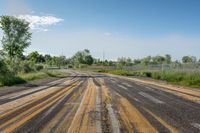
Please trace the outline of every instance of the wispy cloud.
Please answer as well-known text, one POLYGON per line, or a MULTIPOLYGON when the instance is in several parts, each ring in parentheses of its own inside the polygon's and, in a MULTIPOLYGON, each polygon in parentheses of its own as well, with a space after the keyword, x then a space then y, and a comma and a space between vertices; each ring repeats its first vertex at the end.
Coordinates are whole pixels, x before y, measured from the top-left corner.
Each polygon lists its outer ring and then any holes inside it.
POLYGON ((43 16, 27 15, 21 15, 17 16, 17 18, 24 19, 28 22, 30 23, 30 28, 34 30, 41 31, 48 31, 48 26, 55 25, 65 20, 63 20, 63 19, 52 16, 43 16))

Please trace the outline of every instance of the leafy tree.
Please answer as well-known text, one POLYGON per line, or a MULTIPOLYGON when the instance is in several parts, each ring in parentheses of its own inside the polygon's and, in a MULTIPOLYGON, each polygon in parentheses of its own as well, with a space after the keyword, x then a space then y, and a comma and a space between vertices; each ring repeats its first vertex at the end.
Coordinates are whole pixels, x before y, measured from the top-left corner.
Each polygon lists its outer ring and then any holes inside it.
POLYGON ((132 59, 130 58, 120 57, 122 58, 118 58, 118 61, 119 65, 126 66, 130 66, 134 63, 132 63, 132 59))
POLYGON ((66 62, 66 57, 64 56, 60 56, 58 57, 54 56, 53 58, 52 56, 51 63, 53 66, 57 66, 57 67, 61 68, 61 66, 65 66, 66 64, 65 60, 66 62))
POLYGON ((31 53, 27 56, 28 60, 32 61, 36 63, 44 63, 45 61, 45 57, 37 52, 37 51, 31 53))
POLYGON ((32 52, 27 56, 28 60, 35 62, 35 63, 38 62, 40 54, 39 56, 39 54, 36 50, 35 52, 32 52))
POLYGON ((160 56, 154 56, 156 57, 152 57, 152 60, 153 64, 162 64, 166 61, 165 58, 166 57, 160 56))
POLYGON ((52 59, 51 55, 45 54, 47 55, 44 55, 45 64, 52 66, 52 59))
POLYGON ((120 57, 122 58, 118 58, 117 60, 119 64, 120 65, 125 66, 126 64, 126 58, 124 57, 120 57))
POLYGON ((140 59, 136 59, 132 62, 134 62, 134 64, 140 64, 141 62, 141 60, 140 59))
POLYGON ((141 62, 143 65, 147 65, 151 63, 151 56, 148 56, 144 58, 141 60, 141 62))
POLYGON ((165 57, 166 63, 169 64, 173 61, 171 61, 171 56, 168 54, 166 54, 165 57))
POLYGON ((85 58, 85 64, 90 65, 92 65, 94 61, 93 57, 91 55, 87 55, 85 58))
POLYGON ((185 63, 191 63, 196 60, 191 56, 183 56, 182 58, 182 62, 185 63))
POLYGON ((93 57, 90 55, 90 51, 87 49, 86 49, 82 51, 78 51, 72 58, 73 66, 74 64, 77 68, 80 64, 83 64, 92 65, 94 61, 93 57))
POLYGON ((6 53, 9 58, 9 59, 13 61, 15 58, 19 58, 22 57, 25 48, 26 48, 31 44, 30 39, 31 41, 31 35, 32 35, 29 31, 29 23, 24 20, 22 20, 12 16, 2 16, 0 22, 1 27, 3 31, 3 35, 4 33, 2 40, 3 47, 3 51, 6 53))

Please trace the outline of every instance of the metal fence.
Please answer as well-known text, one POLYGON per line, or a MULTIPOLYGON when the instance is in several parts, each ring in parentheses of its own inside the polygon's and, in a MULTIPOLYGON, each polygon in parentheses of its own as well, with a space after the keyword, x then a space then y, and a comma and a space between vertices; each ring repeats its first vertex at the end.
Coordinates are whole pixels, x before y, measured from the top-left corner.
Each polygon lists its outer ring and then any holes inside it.
POLYGON ((143 65, 139 65, 127 66, 118 67, 120 66, 92 66, 88 67, 88 69, 95 70, 101 70, 99 69, 108 70, 113 70, 120 69, 124 70, 141 71, 179 71, 190 72, 194 72, 199 71, 200 73, 200 65, 199 63, 185 64, 179 64, 173 63, 175 64, 161 64, 145 65, 147 66, 143 65))

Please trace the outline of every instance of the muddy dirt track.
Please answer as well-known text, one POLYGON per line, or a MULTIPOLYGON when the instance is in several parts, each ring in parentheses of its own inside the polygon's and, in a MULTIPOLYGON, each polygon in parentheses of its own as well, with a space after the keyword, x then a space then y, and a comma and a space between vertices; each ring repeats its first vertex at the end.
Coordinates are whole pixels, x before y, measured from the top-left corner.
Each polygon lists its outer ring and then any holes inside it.
POLYGON ((200 133, 200 90, 179 90, 172 88, 166 88, 152 84, 130 79, 107 75, 91 73, 82 73, 74 71, 71 71, 72 75, 65 78, 52 80, 42 84, 25 87, 19 87, 12 90, 11 88, 0 90, 0 132, 3 133, 13 132, 20 133, 69 133, 139 133, 179 133, 200 133))

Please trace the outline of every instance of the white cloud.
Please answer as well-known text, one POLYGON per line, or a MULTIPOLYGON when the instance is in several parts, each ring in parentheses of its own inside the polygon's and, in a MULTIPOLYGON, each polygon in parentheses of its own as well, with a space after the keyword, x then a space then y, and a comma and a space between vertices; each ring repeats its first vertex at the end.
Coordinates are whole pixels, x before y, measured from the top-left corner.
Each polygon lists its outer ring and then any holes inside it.
POLYGON ((18 16, 17 17, 17 18, 24 19, 30 23, 30 28, 34 30, 41 31, 48 31, 47 27, 52 25, 56 25, 56 24, 61 22, 64 21, 63 19, 52 16, 41 16, 25 15, 20 15, 18 16))

